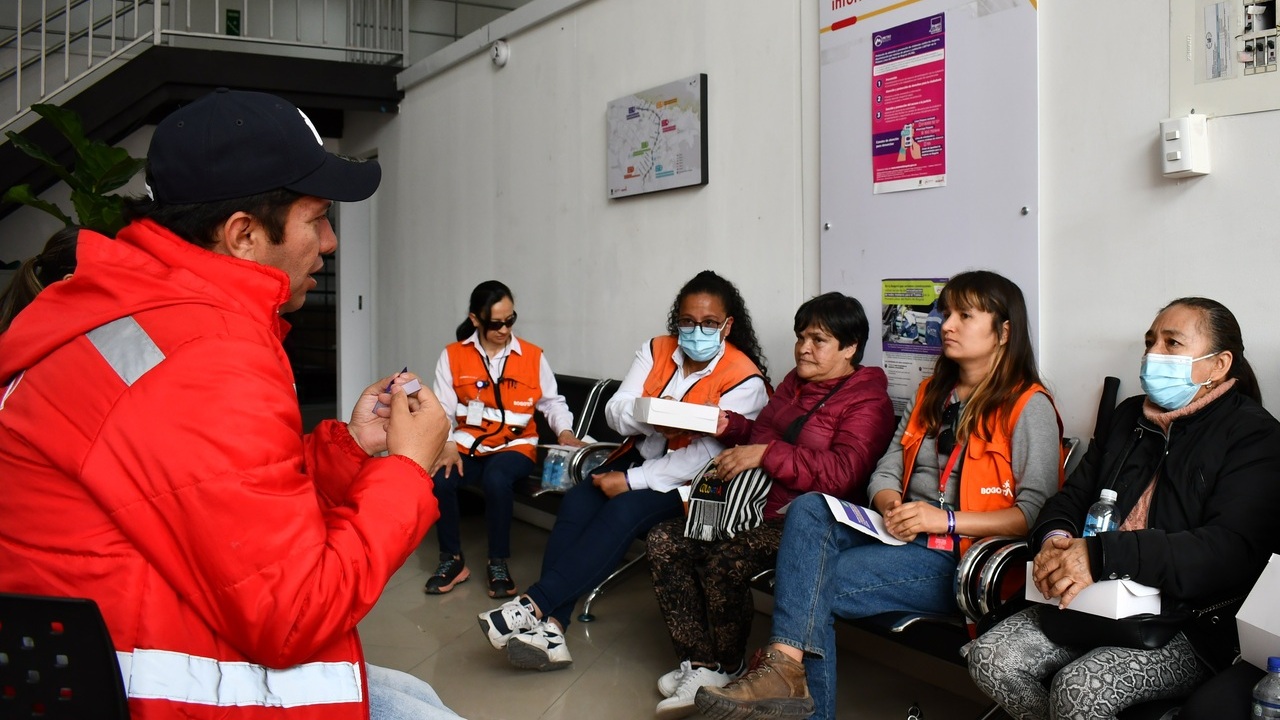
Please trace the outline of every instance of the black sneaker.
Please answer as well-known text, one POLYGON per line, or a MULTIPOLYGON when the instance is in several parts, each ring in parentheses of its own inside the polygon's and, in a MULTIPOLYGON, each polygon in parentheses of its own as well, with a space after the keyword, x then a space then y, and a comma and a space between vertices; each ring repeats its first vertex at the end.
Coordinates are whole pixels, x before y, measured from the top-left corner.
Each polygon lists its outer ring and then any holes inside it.
POLYGON ((488 585, 488 593, 490 597, 498 598, 514 596, 517 592, 515 584, 510 575, 507 564, 506 559, 490 559, 487 567, 488 585))
POLYGON ((461 555, 456 557, 448 553, 440 553, 440 563, 435 572, 428 580, 425 585, 424 591, 429 594, 441 594, 449 592, 458 584, 465 581, 469 578, 469 572, 461 555))

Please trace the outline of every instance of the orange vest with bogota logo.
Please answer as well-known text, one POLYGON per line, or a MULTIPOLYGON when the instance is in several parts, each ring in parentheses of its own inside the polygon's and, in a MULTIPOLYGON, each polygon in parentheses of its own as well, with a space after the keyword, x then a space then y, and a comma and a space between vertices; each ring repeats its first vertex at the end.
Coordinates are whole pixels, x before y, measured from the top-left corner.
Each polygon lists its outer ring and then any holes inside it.
POLYGON ((458 342, 448 345, 447 351, 457 403, 454 413, 456 425, 452 438, 463 455, 485 456, 494 452, 512 450, 536 461, 537 430, 533 419, 536 403, 542 396, 540 377, 542 350, 534 344, 520 339, 521 351, 508 353, 501 378, 491 378, 481 348, 475 344, 458 342), (476 399, 483 403, 483 420, 479 426, 467 424, 468 404, 476 399))
MULTIPOLYGON (((1024 391, 1015 402, 1006 422, 994 422, 990 428, 991 437, 985 440, 975 432, 970 434, 964 450, 963 464, 960 471, 959 510, 963 512, 982 512, 1006 509, 1015 506, 1016 479, 1012 469, 1012 447, 1011 434, 1026 403, 1038 392, 1050 397, 1046 389, 1038 384, 1033 384, 1024 391)), ((930 379, 926 379, 918 388, 914 407, 901 441, 904 455, 904 472, 902 492, 905 497, 918 452, 926 433, 919 414, 930 379)), ((972 544, 972 538, 960 537, 960 554, 972 544)), ((1059 488, 1063 481, 1063 467, 1061 461, 1058 466, 1059 488)), ((1061 447, 1062 424, 1059 416, 1059 446, 1061 447)))
MULTIPOLYGON (((760 370, 746 355, 726 340, 723 353, 711 373, 694 383, 678 401, 704 405, 718 405, 721 396, 754 376, 764 379, 760 370)), ((650 342, 653 364, 643 386, 643 397, 660 397, 677 370, 673 355, 678 346, 677 338, 665 335, 653 338, 650 342)), ((689 435, 668 442, 668 450, 677 450, 689 445, 694 438, 689 435)))

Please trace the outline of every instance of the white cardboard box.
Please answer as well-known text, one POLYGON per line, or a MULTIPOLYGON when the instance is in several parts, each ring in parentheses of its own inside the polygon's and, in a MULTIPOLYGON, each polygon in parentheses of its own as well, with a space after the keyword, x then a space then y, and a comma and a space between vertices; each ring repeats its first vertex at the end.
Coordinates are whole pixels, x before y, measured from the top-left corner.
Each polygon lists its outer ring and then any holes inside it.
MULTIPOLYGON (((1078 594, 1069 605, 1070 609, 1111 618, 1120 618, 1146 613, 1159 614, 1161 610, 1160 590, 1129 580, 1107 580, 1093 583, 1078 594)), ((1039 592, 1032 579, 1033 563, 1028 561, 1026 569, 1026 599, 1036 602, 1055 605, 1059 605, 1059 598, 1048 599, 1039 592)))
POLYGON ((647 397, 635 399, 632 413, 635 420, 657 426, 671 427, 711 434, 715 433, 720 412, 718 407, 647 397))
POLYGON ((1273 554, 1268 564, 1250 592, 1236 616, 1242 658, 1262 670, 1267 669, 1267 659, 1271 656, 1280 656, 1280 614, 1275 613, 1275 603, 1280 591, 1280 555, 1273 554))

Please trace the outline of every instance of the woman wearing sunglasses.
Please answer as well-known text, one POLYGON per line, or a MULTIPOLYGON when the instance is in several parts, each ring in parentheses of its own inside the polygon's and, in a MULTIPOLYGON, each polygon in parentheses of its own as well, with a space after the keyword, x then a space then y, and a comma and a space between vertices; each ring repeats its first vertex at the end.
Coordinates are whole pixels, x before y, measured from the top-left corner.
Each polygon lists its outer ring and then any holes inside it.
POLYGON ((1061 477, 1061 427, 1053 403, 1040 382, 1029 337, 1027 313, 1022 293, 1014 283, 990 271, 971 271, 953 277, 940 294, 942 353, 936 361, 933 377, 922 382, 866 489, 888 532, 906 544, 888 545, 836 522, 822 495, 803 495, 789 506, 778 556, 771 645, 758 652, 745 676, 722 688, 703 686, 695 697, 696 706, 710 718, 741 718, 761 716, 788 718, 835 718, 836 656, 833 616, 859 618, 890 611, 955 614, 954 579, 959 557, 974 539, 994 535, 1023 535, 1047 498, 1057 490, 1061 477))
POLYGON ((461 546, 457 489, 464 481, 479 485, 484 491, 488 537, 487 581, 489 597, 511 597, 517 590, 506 563, 510 556, 510 528, 513 511, 513 485, 533 472, 538 435, 533 416, 535 409, 542 412, 562 445, 579 446, 584 444, 573 435, 573 415, 557 388, 554 374, 541 348, 515 337, 512 329, 517 319, 513 296, 506 284, 492 279, 481 283, 471 292, 468 316, 455 331, 458 341, 447 346, 438 359, 433 388, 443 407, 449 410, 454 427, 451 438, 431 467, 440 514, 436 527, 440 552, 440 564, 423 589, 430 594, 444 594, 469 578, 461 546))
MULTIPOLYGON (((1280 545, 1275 519, 1280 512, 1280 424, 1263 406, 1257 379, 1245 355, 1240 325, 1228 308, 1210 298, 1190 297, 1173 301, 1159 312, 1146 333, 1139 380, 1144 392, 1121 403, 1063 489, 1046 503, 1031 529, 1030 547, 1037 548, 1031 575, 1038 591, 1069 609, 1081 591, 1102 580, 1129 579, 1160 590, 1162 616, 1186 619, 1159 648, 1133 648, 1110 627, 1078 622, 1091 616, 1039 604, 1008 617, 967 647, 969 670, 974 682, 1015 718, 1110 718, 1134 703, 1185 696, 1215 669, 1227 666, 1239 651, 1233 614, 1280 545), (1116 528, 1085 536, 1084 517, 1103 489, 1116 491, 1116 528)), ((1248 687, 1240 687, 1235 695, 1201 698, 1178 717, 1247 717, 1248 687)))
POLYGON ((520 598, 479 616, 480 625, 494 648, 505 649, 513 666, 547 671, 562 668, 572 663, 564 635, 577 599, 604 580, 617 566, 630 544, 659 522, 680 515, 683 503, 675 488, 689 482, 724 446, 714 437, 646 424, 631 416, 635 398, 662 397, 713 406, 754 419, 769 398, 763 357, 745 304, 735 285, 711 271, 702 271, 682 287, 671 308, 665 334, 647 341, 637 352, 635 361, 604 410, 610 427, 630 439, 585 482, 579 483, 566 493, 545 550, 541 578, 520 598))

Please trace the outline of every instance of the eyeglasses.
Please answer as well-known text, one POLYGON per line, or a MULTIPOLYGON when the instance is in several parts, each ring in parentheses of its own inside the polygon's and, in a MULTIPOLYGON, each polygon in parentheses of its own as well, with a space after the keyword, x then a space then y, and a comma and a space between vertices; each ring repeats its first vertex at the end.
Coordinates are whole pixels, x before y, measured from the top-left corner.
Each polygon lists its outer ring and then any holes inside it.
POLYGON ((955 430, 957 418, 959 414, 959 402, 952 402, 945 406, 941 418, 941 428, 936 441, 938 455, 950 456, 956 445, 956 435, 955 430))
POLYGON ((481 322, 488 331, 496 332, 500 330, 504 327, 513 327, 517 320, 518 314, 513 312, 509 317, 504 320, 485 320, 481 322))
POLYGON ((677 320, 677 326, 681 332, 687 335, 692 333, 694 328, 698 328, 703 335, 710 336, 720 332, 729 320, 721 321, 710 319, 699 322, 689 318, 681 318, 677 320))

